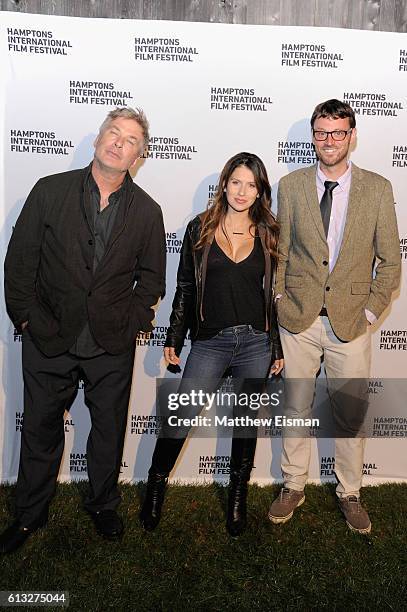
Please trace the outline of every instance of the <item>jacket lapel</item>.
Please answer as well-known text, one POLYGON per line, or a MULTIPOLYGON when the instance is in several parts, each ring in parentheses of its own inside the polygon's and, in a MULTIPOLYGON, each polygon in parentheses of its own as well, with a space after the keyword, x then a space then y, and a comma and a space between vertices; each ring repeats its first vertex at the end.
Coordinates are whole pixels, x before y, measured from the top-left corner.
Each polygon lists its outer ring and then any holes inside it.
POLYGON ((124 186, 124 190, 121 196, 122 201, 120 201, 110 238, 109 239, 104 256, 106 256, 114 243, 124 230, 126 224, 128 212, 130 207, 133 202, 134 198, 134 194, 130 193, 129 178, 132 183, 132 179, 127 174, 126 179, 126 183, 124 186))
POLYGON ((258 225, 258 232, 262 245, 265 262, 264 287, 265 304, 266 326, 266 331, 269 331, 270 326, 269 315, 270 292, 272 281, 271 259, 270 255, 267 250, 266 245, 266 231, 264 225, 258 225))
POLYGON ((214 239, 214 233, 208 241, 203 249, 202 258, 202 265, 201 282, 201 286, 200 307, 199 305, 201 321, 204 321, 203 314, 203 298, 205 286, 206 277, 207 269, 207 264, 209 252, 214 239))
POLYGON ((356 165, 352 163, 351 179, 351 183, 345 225, 343 237, 338 258, 339 259, 340 255, 351 235, 352 229, 360 208, 361 190, 363 182, 362 178, 362 174, 360 170, 356 165))
POLYGON ((305 196, 311 215, 322 240, 326 243, 326 238, 321 215, 316 185, 316 165, 311 168, 303 170, 303 184, 305 196))
POLYGON ((93 214, 90 196, 89 187, 89 176, 91 172, 92 161, 88 167, 84 169, 84 175, 81 188, 81 192, 80 203, 81 209, 89 230, 93 236, 93 214))

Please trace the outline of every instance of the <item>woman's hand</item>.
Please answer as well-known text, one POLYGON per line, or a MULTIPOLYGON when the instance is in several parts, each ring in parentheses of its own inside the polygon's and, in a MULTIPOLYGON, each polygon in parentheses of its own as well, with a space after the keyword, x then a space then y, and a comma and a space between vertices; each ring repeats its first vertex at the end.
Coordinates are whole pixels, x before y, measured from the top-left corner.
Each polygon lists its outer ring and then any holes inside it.
POLYGON ((271 368, 270 373, 273 375, 278 375, 282 370, 284 366, 284 359, 276 359, 273 364, 271 368))
POLYGON ((164 350, 164 357, 167 364, 175 365, 179 365, 180 363, 180 358, 176 355, 174 347, 165 347, 164 350))

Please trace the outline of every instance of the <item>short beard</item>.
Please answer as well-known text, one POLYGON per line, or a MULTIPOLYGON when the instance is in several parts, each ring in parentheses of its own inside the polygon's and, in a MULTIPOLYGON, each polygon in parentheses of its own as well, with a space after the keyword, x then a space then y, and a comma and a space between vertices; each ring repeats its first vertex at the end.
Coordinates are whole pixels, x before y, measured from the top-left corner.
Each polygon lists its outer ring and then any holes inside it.
POLYGON ((344 159, 346 160, 348 156, 349 148, 349 146, 346 151, 344 151, 341 157, 333 159, 328 159, 328 161, 325 161, 322 157, 321 152, 319 159, 326 167, 330 167, 335 166, 341 163, 344 159))

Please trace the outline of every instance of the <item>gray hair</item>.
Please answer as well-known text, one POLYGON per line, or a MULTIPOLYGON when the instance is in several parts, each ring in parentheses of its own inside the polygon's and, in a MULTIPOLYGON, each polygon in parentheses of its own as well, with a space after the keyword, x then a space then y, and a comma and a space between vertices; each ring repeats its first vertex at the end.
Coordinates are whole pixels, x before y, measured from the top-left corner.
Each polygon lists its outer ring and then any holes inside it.
POLYGON ((139 108, 134 109, 129 107, 124 107, 120 108, 117 108, 109 112, 106 118, 101 125, 99 130, 99 134, 103 133, 114 119, 121 117, 128 119, 131 119, 137 122, 141 128, 143 133, 144 142, 144 146, 143 148, 147 146, 150 138, 149 131, 149 123, 143 110, 139 108))

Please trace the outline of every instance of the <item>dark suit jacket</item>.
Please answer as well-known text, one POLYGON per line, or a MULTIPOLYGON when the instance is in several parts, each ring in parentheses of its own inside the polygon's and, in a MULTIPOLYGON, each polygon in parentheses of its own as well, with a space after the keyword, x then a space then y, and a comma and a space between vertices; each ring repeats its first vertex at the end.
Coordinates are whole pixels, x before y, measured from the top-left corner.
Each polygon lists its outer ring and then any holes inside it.
POLYGON ((331 273, 328 266, 329 254, 319 206, 316 184, 316 166, 296 170, 280 180, 278 196, 278 219, 280 223, 279 262, 276 279, 275 293, 283 295, 277 302, 279 324, 293 333, 302 332, 310 326, 318 315, 324 303, 334 332, 341 340, 350 341, 366 331, 367 322, 364 309, 368 309, 378 318, 390 302, 392 292, 397 288, 400 277, 400 263, 399 240, 391 182, 378 174, 361 169, 352 163, 351 185, 344 233, 338 258, 331 273), (371 271, 376 260, 378 261, 374 276, 371 271))
POLYGON ((93 222, 86 217, 85 198, 89 197, 85 184, 88 167, 50 176, 40 179, 31 192, 18 219, 9 245, 5 263, 5 289, 8 312, 17 329, 28 319, 30 333, 40 350, 50 357, 69 350, 88 319, 95 340, 103 349, 112 354, 124 352, 131 347, 139 330, 151 331, 154 312, 152 307, 165 292, 165 237, 161 209, 143 190, 131 181, 126 191, 125 201, 121 203, 104 257, 93 274, 94 241, 91 229, 93 222))

